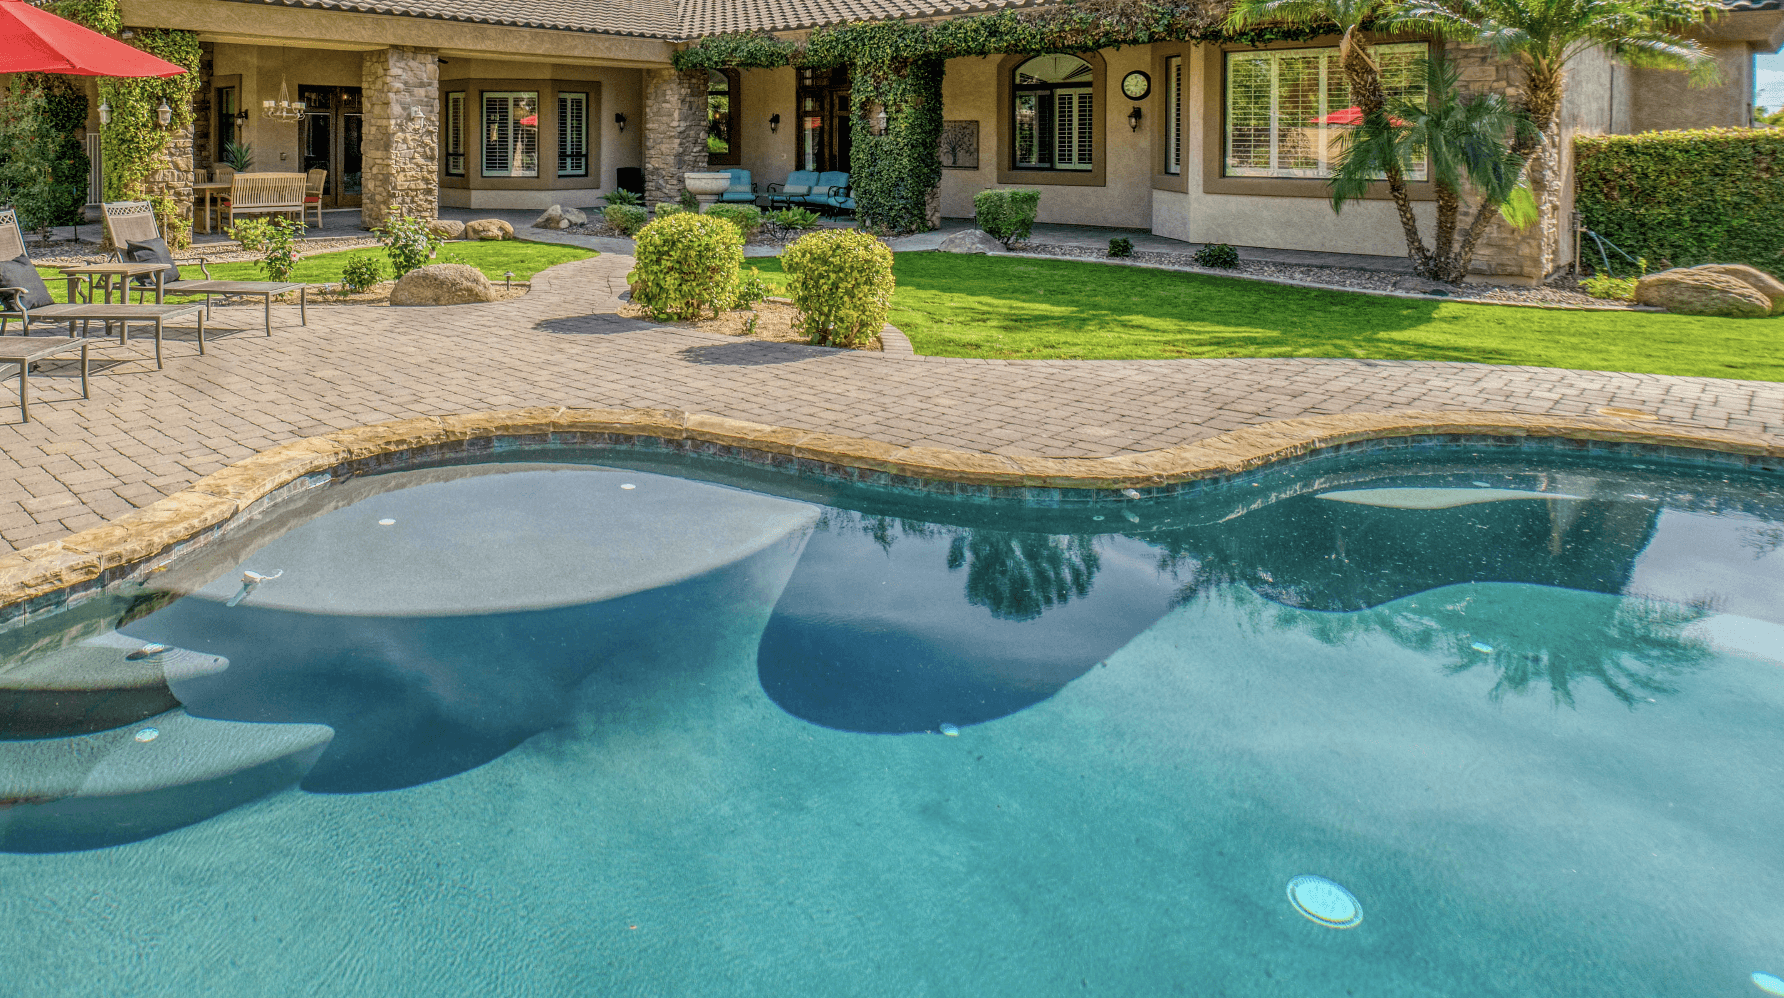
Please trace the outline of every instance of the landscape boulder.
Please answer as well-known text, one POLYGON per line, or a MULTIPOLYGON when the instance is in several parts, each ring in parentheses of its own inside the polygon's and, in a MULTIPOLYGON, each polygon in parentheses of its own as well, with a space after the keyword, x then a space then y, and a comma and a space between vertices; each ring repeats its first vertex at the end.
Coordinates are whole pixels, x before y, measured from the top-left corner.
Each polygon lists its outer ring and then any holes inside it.
POLYGON ((1772 304, 1771 315, 1784 314, 1784 282, 1751 266, 1736 264, 1704 264, 1689 269, 1694 271, 1718 274, 1741 281, 1769 298, 1772 304))
POLYGON ((1656 306, 1678 314, 1746 318, 1764 317, 1772 313, 1772 300, 1742 280, 1716 273, 1692 269, 1672 269, 1643 277, 1637 283, 1633 298, 1639 304, 1656 306))
POLYGON ((466 240, 492 241, 514 239, 514 231, 512 225, 504 220, 493 218, 487 218, 473 221, 465 224, 463 235, 466 240))
POLYGON ((985 231, 975 228, 954 233, 943 239, 938 248, 942 252, 965 254, 980 254, 1001 253, 1007 251, 1002 243, 985 231))
POLYGON ((441 239, 448 240, 455 240, 463 237, 465 230, 465 224, 459 221, 444 219, 434 219, 427 224, 431 234, 441 239))
POLYGON ((390 295, 390 304, 394 306, 434 306, 497 301, 497 291, 485 275, 475 267, 463 264, 432 264, 413 270, 398 280, 390 295))

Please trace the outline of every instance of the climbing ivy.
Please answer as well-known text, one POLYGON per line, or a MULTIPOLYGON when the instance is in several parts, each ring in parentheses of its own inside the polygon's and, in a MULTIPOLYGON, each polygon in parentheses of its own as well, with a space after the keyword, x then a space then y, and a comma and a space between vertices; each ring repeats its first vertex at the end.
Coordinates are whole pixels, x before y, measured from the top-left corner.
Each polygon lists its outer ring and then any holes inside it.
POLYGON ((1065 3, 920 22, 903 21, 859 22, 816 28, 804 41, 757 32, 704 37, 673 57, 677 69, 770 68, 790 65, 815 68, 993 55, 1083 51, 1167 41, 1219 41, 1258 45, 1276 41, 1300 41, 1333 32, 1332 25, 1300 26, 1271 25, 1236 31, 1225 28, 1226 5, 1206 2, 1151 2, 1147 0, 1075 0, 1065 3))
POLYGON ((192 127, 193 99, 199 84, 200 47, 196 34, 181 30, 148 29, 138 32, 133 45, 188 70, 172 78, 100 78, 99 85, 100 100, 110 106, 110 123, 102 127, 102 147, 105 166, 105 200, 151 201, 164 235, 170 246, 185 246, 189 239, 189 224, 185 218, 185 206, 149 184, 154 173, 167 167, 166 149, 174 133, 192 127), (156 117, 163 100, 173 109, 171 125, 163 127, 156 117))
POLYGON ((66 76, 33 73, 14 75, 0 89, 0 202, 14 205, 27 228, 45 228, 76 223, 86 199, 89 161, 76 133, 85 125, 88 103, 80 87, 66 76))
POLYGON ((942 94, 943 62, 937 58, 904 63, 876 63, 857 66, 851 75, 852 131, 852 193, 856 201, 858 224, 869 231, 888 234, 922 231, 931 228, 929 202, 940 182, 941 166, 936 151, 942 127, 942 94), (884 135, 872 136, 869 124, 876 104, 889 116, 884 135))

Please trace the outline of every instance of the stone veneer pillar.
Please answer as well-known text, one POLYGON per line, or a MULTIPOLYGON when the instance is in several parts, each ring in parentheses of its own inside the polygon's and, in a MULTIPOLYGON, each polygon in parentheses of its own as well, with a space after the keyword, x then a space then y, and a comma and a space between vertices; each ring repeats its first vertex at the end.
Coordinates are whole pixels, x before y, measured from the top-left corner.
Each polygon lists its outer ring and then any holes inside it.
MULTIPOLYGON (((145 192, 150 196, 165 196, 173 202, 171 215, 189 225, 193 221, 194 143, 192 122, 188 121, 184 126, 176 125, 169 130, 169 140, 163 151, 163 160, 144 182, 145 192)), ((105 237, 109 242, 109 231, 105 237)))
POLYGON ((364 53, 362 64, 363 123, 362 144, 362 227, 381 226, 394 211, 430 220, 438 216, 438 139, 441 113, 438 54, 433 50, 393 47, 364 53), (419 108, 419 118, 411 110, 419 108))
MULTIPOLYGON (((1568 180, 1570 164, 1562 162, 1560 138, 1552 136, 1529 166, 1527 174, 1541 215, 1538 222, 1522 230, 1513 229, 1501 218, 1494 221, 1478 243, 1470 272, 1513 282, 1539 283, 1555 270, 1570 262, 1571 245, 1564 236, 1571 204, 1563 205, 1562 190, 1568 180)), ((1461 72, 1461 88, 1474 92, 1493 92, 1515 101, 1523 84, 1524 70, 1483 47, 1451 45, 1443 53, 1461 72)), ((1460 225, 1467 226, 1472 216, 1460 218, 1460 225)))
POLYGON ((647 205, 677 201, 684 188, 682 173, 703 172, 708 169, 707 137, 707 75, 705 71, 678 71, 671 69, 654 69, 645 71, 643 154, 647 205))

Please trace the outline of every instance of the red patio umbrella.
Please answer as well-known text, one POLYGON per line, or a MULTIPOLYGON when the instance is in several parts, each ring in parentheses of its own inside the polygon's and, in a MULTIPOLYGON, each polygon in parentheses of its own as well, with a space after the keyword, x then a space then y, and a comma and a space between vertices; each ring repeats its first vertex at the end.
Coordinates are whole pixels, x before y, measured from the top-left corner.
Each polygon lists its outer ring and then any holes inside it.
POLYGON ((187 71, 183 68, 19 0, 0 0, 0 73, 44 72, 57 74, 120 77, 172 77, 187 71))
MULTIPOLYGON (((1314 123, 1341 126, 1352 126, 1361 125, 1363 118, 1363 114, 1359 107, 1353 106, 1344 109, 1332 112, 1327 115, 1313 119, 1314 123)), ((1397 118, 1390 117, 1390 123, 1396 126, 1405 126, 1407 123, 1397 118)))

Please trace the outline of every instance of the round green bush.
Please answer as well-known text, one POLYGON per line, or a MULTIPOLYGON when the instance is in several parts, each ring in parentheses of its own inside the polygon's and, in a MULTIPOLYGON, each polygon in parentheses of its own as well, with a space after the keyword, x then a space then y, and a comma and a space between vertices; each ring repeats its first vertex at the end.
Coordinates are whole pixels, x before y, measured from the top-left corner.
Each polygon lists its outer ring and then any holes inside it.
POLYGON ((605 221, 622 235, 630 236, 637 232, 650 218, 645 208, 630 205, 614 204, 603 209, 602 214, 605 221))
POLYGON ((763 223, 763 213, 754 205, 719 204, 713 206, 706 211, 707 215, 727 220, 738 227, 746 240, 760 229, 763 223))
POLYGON ((352 293, 364 292, 383 280, 383 268, 377 259, 369 255, 361 255, 349 256, 342 271, 341 283, 346 290, 352 293))
POLYGON ((655 220, 641 228, 635 238, 635 267, 628 275, 633 301, 649 309, 654 318, 684 320, 699 318, 702 312, 718 313, 735 303, 742 259, 743 236, 736 226, 722 219, 686 212, 655 220))
POLYGON ((814 344, 853 347, 870 341, 885 324, 894 285, 892 252, 872 234, 853 230, 828 229, 803 235, 784 250, 780 261, 789 278, 787 288, 799 314, 800 328, 814 344))

